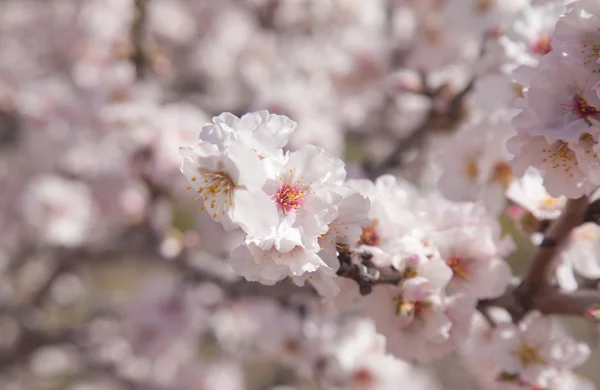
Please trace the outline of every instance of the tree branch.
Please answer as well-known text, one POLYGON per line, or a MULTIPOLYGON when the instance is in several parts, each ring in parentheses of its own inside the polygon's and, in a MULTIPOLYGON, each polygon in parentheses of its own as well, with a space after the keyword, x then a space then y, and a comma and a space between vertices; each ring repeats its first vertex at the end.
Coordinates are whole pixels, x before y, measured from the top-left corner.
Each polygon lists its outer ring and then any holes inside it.
POLYGON ((591 207, 588 196, 569 200, 559 218, 551 222, 545 233, 544 238, 533 257, 529 270, 519 286, 512 286, 500 297, 489 300, 481 301, 479 305, 501 307, 506 309, 516 322, 523 317, 527 311, 538 310, 545 314, 572 315, 581 316, 595 321, 600 320, 600 290, 590 289, 583 289, 569 293, 562 292, 547 284, 547 277, 560 248, 566 240, 573 229, 588 219, 591 207))
POLYGON ((567 293, 554 290, 547 290, 539 293, 534 299, 534 307, 541 312, 545 314, 553 314, 579 316, 586 317, 595 321, 600 321, 599 311, 600 309, 600 290, 588 289, 583 289, 567 293))
POLYGON ((371 293, 373 285, 384 284, 388 284, 397 285, 403 278, 399 272, 391 268, 386 268, 378 269, 370 260, 370 256, 361 253, 362 264, 357 264, 352 261, 352 255, 354 254, 346 249, 340 249, 338 257, 340 261, 340 266, 336 275, 356 281, 359 287, 361 295, 367 295, 371 293))
POLYGON ((145 75, 147 66, 146 44, 145 43, 146 26, 148 17, 148 8, 147 10, 148 0, 135 0, 135 6, 133 19, 131 27, 131 39, 133 47, 133 52, 132 61, 135 67, 136 73, 136 77, 139 79, 143 79, 145 75))
MULTIPOLYGON (((430 129, 439 127, 440 123, 453 122, 461 116, 462 106, 467 95, 472 89, 474 85, 474 80, 471 80, 462 91, 453 96, 449 104, 449 108, 447 112, 440 113, 432 105, 424 122, 408 136, 398 141, 394 150, 380 163, 372 167, 366 166, 364 171, 368 172, 370 178, 374 179, 391 169, 398 166, 403 154, 421 142, 425 137, 430 129)), ((427 89, 423 91, 423 95, 435 99, 445 93, 444 87, 434 90, 427 89)), ((427 87, 425 76, 422 74, 422 86, 427 87)))
POLYGON ((533 258, 528 272, 524 278, 522 285, 517 293, 521 293, 526 305, 531 301, 546 284, 548 273, 552 265, 554 259, 560 247, 568 237, 572 229, 579 225, 583 222, 589 203, 589 198, 585 196, 578 199, 573 199, 569 200, 561 215, 555 220, 550 225, 546 231, 542 242, 538 248, 533 258))

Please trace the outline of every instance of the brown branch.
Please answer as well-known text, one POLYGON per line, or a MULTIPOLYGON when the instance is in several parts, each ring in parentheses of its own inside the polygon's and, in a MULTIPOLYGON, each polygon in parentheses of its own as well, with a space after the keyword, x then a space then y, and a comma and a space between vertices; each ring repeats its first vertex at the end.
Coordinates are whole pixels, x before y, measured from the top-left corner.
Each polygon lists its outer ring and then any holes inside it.
MULTIPOLYGON (((474 85, 474 80, 471 80, 467 86, 461 91, 452 97, 448 112, 440 113, 433 106, 429 109, 426 120, 419 126, 408 136, 398 141, 394 150, 381 162, 374 166, 366 166, 365 169, 371 179, 375 178, 398 166, 404 153, 421 143, 430 130, 448 122, 454 122, 460 119, 465 98, 472 89, 474 85)), ((422 75, 422 85, 426 88, 422 94, 433 99, 445 93, 444 87, 435 90, 426 89, 427 85, 425 75, 422 75)))
POLYGON ((560 248, 569 236, 570 232, 586 220, 590 209, 589 198, 585 196, 578 199, 570 199, 561 215, 549 225, 545 232, 544 238, 534 255, 528 271, 521 284, 517 287, 513 286, 509 287, 505 293, 498 298, 482 301, 478 304, 485 306, 495 306, 505 308, 511 315, 515 321, 520 320, 529 310, 538 310, 545 314, 572 315, 581 316, 593 320, 600 320, 596 310, 600 308, 600 290, 590 289, 583 289, 569 293, 562 292, 549 285, 547 278, 560 248))
POLYGON ((592 320, 599 321, 596 310, 600 310, 600 290, 588 289, 583 289, 567 293, 554 290, 549 290, 541 292, 535 297, 533 304, 536 309, 545 314, 553 314, 579 316, 586 317, 592 320))
POLYGON ((147 67, 147 58, 145 38, 148 15, 148 0, 135 0, 135 6, 132 24, 131 27, 131 39, 133 47, 133 52, 132 61, 135 67, 136 73, 136 77, 139 79, 143 79, 145 75, 147 67))
POLYGON ((519 285, 513 282, 501 296, 491 299, 480 300, 477 305, 478 310, 486 309, 489 307, 498 307, 503 308, 510 314, 513 319, 517 320, 523 317, 527 311, 516 292, 519 286, 519 285))
MULTIPOLYGON (((571 315, 583 317, 596 321, 600 321, 600 290, 586 288, 570 293, 561 292, 547 283, 547 276, 560 247, 568 237, 571 231, 582 223, 589 209, 589 197, 582 197, 568 202, 560 217, 553 221, 545 232, 545 238, 534 256, 528 273, 522 283, 515 282, 508 287, 505 293, 496 298, 478 301, 477 309, 493 324, 487 313, 488 307, 501 307, 507 310, 514 320, 519 321, 529 310, 538 310, 545 314, 571 315)), ((341 247, 339 256, 340 266, 337 275, 357 281, 362 295, 368 295, 375 284, 398 284, 402 279, 402 274, 392 268, 378 269, 370 260, 368 254, 353 253, 341 247), (360 262, 353 261, 353 255, 363 256, 360 262)))
POLYGON ((483 300, 478 303, 478 308, 497 307, 501 307, 508 311, 514 320, 519 321, 529 310, 537 310, 544 314, 551 315, 563 315, 583 317, 593 321, 600 321, 600 290, 592 289, 583 289, 573 292, 563 292, 551 287, 547 287, 537 292, 530 302, 523 301, 523 299, 514 288, 509 288, 506 293, 497 298, 487 300, 483 300))
POLYGON ((352 257, 353 253, 347 250, 341 249, 337 258, 340 260, 340 266, 337 272, 338 276, 354 280, 358 284, 361 295, 367 295, 371 293, 373 285, 386 284, 397 285, 403 278, 401 273, 392 268, 387 268, 379 269, 370 262, 370 257, 366 254, 362 254, 362 264, 357 264, 352 261, 352 257))
POLYGON ((548 273, 552 265, 554 259, 560 247, 570 234, 571 230, 582 223, 589 203, 589 198, 585 196, 578 199, 573 199, 569 200, 561 215, 555 220, 551 224, 545 232, 543 241, 538 248, 533 258, 528 272, 523 280, 519 293, 522 294, 525 301, 531 301, 536 294, 546 285, 548 273))
POLYGON ((590 203, 587 210, 585 217, 584 222, 592 222, 600 225, 600 199, 596 199, 596 200, 590 203))

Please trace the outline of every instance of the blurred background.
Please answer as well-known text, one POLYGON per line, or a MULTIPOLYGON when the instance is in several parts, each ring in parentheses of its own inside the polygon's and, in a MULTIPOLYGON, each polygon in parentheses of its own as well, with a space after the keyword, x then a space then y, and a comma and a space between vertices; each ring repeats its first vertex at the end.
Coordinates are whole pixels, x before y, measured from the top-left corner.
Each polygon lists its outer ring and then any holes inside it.
MULTIPOLYGON (((195 143, 201 126, 223 111, 239 115, 261 109, 288 116, 299 124, 288 149, 310 142, 345 160, 350 178, 374 178, 386 171, 401 175, 424 189, 435 187, 440 170, 435 154, 482 100, 477 80, 495 67, 486 48, 515 13, 517 0, 0 0, 0 390, 111 390, 132 389, 233 390, 318 389, 313 379, 302 374, 300 323, 323 311, 309 288, 298 288, 285 283, 271 288, 237 279, 226 262, 227 254, 242 238, 238 232, 225 233, 185 194, 186 181, 179 171, 178 146, 195 143)), ((427 374, 438 378, 443 389, 477 389, 452 355, 428 368, 427 374)), ((598 328, 579 320, 564 322, 575 337, 590 342, 594 355, 581 372, 600 384, 598 328)), ((517 273, 522 272, 534 248, 530 242, 505 222, 520 248, 510 261, 517 273)))

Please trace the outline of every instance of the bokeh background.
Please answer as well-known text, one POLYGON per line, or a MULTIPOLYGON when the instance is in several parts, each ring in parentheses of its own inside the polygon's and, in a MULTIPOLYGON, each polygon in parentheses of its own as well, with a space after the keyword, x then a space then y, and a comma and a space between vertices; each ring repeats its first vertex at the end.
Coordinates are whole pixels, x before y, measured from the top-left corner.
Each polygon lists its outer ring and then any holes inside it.
MULTIPOLYGON (((317 389, 314 381, 304 378, 255 345, 262 325, 247 298, 271 300, 299 316, 315 304, 311 291, 284 284, 269 288, 239 280, 226 263, 227 253, 242 239, 236 232, 226 233, 191 201, 179 168, 178 146, 194 143, 202 125, 225 110, 238 115, 261 109, 287 115, 300 124, 288 148, 311 142, 346 160, 350 177, 375 177, 387 171, 402 175, 423 188, 434 188, 440 169, 434 162, 437 149, 468 116, 478 92, 476 81, 488 68, 485 46, 510 12, 509 0, 174 0, 0 0, 0 390, 243 389, 317 389)), ((600 383, 598 328, 578 319, 563 322, 577 338, 589 341, 594 355, 580 372, 600 383)), ((476 389, 454 355, 429 368, 446 389, 476 389)), ((515 236, 520 250, 509 260, 517 274, 524 271, 534 246, 505 220, 504 228, 515 236)), ((291 338, 286 345, 293 352, 296 347, 291 338)), ((274 330, 288 326, 273 323, 274 330)))

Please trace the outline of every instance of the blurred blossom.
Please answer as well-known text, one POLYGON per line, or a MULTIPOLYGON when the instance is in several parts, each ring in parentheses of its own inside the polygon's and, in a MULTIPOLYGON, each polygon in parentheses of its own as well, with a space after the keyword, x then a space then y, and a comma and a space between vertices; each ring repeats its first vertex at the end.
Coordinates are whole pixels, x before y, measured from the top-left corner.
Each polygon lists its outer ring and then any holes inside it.
POLYGON ((75 351, 71 350, 67 347, 48 347, 37 351, 32 358, 30 363, 33 374, 42 377, 57 377, 57 376, 73 374, 79 370, 79 357, 75 351))
POLYGON ((32 179, 24 191, 21 207, 24 218, 47 243, 62 246, 75 246, 83 244, 86 240, 91 229, 95 211, 91 193, 88 187, 82 183, 62 178, 59 176, 49 175, 32 179))

